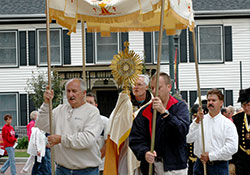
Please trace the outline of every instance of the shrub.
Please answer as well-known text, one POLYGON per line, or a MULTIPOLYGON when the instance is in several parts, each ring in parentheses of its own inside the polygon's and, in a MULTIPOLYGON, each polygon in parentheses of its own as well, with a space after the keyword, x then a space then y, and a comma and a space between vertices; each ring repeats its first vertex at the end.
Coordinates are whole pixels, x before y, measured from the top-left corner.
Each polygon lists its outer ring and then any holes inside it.
POLYGON ((28 147, 28 137, 26 136, 23 137, 18 139, 18 144, 16 148, 17 149, 27 149, 28 147))

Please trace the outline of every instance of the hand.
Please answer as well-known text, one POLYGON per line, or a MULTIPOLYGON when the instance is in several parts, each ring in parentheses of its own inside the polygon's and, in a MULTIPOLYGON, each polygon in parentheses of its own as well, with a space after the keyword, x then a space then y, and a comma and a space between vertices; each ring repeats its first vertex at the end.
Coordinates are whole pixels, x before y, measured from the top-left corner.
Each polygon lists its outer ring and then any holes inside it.
POLYGON ((53 90, 49 90, 49 86, 47 86, 45 91, 44 94, 44 103, 49 103, 50 99, 53 99, 54 95, 54 91, 53 90))
POLYGON ((106 143, 104 143, 104 144, 100 150, 101 154, 101 158, 105 157, 106 147, 106 143))
POLYGON ((197 115, 195 119, 195 121, 198 125, 200 122, 204 117, 204 113, 201 107, 199 107, 198 110, 197 115))
POLYGON ((201 158, 200 159, 203 164, 204 164, 209 161, 209 154, 210 153, 206 152, 201 154, 201 158))
POLYGON ((41 154, 38 150, 37 152, 37 156, 41 156, 41 154))
POLYGON ((147 151, 145 155, 145 160, 149 163, 154 163, 154 160, 157 155, 155 151, 152 153, 151 151, 147 151))
POLYGON ((161 114, 163 114, 165 111, 166 110, 162 102, 159 97, 154 97, 152 100, 152 108, 156 110, 161 114))
POLYGON ((49 147, 53 147, 55 145, 61 143, 61 135, 52 135, 48 136, 48 139, 49 147))

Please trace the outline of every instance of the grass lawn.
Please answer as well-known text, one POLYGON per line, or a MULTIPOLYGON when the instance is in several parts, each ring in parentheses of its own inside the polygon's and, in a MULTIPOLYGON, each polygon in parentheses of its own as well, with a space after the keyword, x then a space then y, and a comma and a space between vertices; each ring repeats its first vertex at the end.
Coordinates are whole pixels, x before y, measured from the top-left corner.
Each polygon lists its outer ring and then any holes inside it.
POLYGON ((15 150, 15 157, 29 157, 30 155, 25 151, 27 150, 20 150, 22 151, 19 150, 15 150))

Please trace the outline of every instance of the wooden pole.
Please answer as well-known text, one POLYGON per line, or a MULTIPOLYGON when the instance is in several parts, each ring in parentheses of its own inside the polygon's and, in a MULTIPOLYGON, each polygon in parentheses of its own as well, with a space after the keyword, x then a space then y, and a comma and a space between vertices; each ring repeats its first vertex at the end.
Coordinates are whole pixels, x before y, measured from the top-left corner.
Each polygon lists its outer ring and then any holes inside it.
MULTIPOLYGON (((47 40, 47 56, 48 72, 48 85, 50 91, 51 89, 51 65, 50 48, 50 30, 49 15, 49 11, 48 2, 50 0, 46 0, 46 18, 47 40)), ((49 121, 50 133, 51 135, 55 133, 53 133, 52 118, 52 98, 49 102, 49 121)), ((55 171, 54 156, 54 149, 52 146, 51 151, 51 165, 52 175, 55 175, 55 171)))
POLYGON ((85 62, 86 58, 85 53, 85 30, 84 21, 81 21, 82 29, 82 78, 84 81, 86 86, 87 86, 86 81, 86 67, 85 62))
MULTIPOLYGON (((155 94, 156 98, 158 96, 159 80, 160 68, 161 56, 162 44, 163 26, 164 16, 165 0, 161 0, 161 9, 160 26, 159 36, 158 47, 157 63, 156 78, 156 90, 155 94)), ((150 150, 153 154, 155 143, 155 138, 156 120, 156 114, 157 112, 154 108, 153 112, 153 116, 152 131, 151 144, 151 148, 150 150)), ((153 171, 153 167, 152 164, 149 164, 149 175, 152 175, 153 171)))
MULTIPOLYGON (((202 110, 202 106, 201 95, 200 86, 199 71, 198 64, 197 53, 196 44, 195 33, 195 29, 192 33, 193 45, 194 51, 195 67, 196 73, 197 87, 199 102, 200 110, 202 110)), ((201 122, 201 126, 202 142, 202 153, 205 153, 205 143, 204 134, 203 119, 199 122, 201 122)), ((204 175, 208 174, 207 173, 206 168, 206 163, 203 163, 204 173, 204 175)))

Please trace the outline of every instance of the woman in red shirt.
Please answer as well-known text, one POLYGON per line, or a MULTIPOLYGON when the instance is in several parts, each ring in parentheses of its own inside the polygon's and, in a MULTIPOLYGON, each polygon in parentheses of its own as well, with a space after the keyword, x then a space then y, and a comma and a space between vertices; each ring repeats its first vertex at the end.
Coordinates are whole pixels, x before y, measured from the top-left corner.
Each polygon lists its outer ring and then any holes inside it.
POLYGON ((4 117, 4 119, 6 123, 3 127, 2 130, 2 136, 4 143, 4 147, 8 154, 9 159, 6 161, 0 170, 0 173, 4 173, 8 168, 10 166, 11 171, 11 175, 16 175, 15 157, 15 150, 13 147, 15 143, 17 140, 14 129, 13 128, 11 125, 12 121, 12 116, 8 114, 7 113, 4 117))

